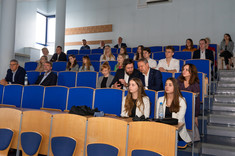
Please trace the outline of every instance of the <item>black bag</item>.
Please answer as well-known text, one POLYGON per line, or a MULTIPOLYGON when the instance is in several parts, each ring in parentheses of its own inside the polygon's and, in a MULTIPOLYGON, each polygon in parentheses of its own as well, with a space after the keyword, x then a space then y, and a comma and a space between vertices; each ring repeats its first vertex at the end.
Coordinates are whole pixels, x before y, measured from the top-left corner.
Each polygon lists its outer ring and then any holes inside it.
POLYGON ((153 119, 153 121, 167 124, 172 125, 178 125, 178 119, 172 118, 166 118, 162 119, 153 119))
POLYGON ((132 118, 134 119, 131 120, 136 121, 148 121, 150 120, 144 117, 146 116, 142 115, 141 117, 136 116, 132 118))
POLYGON ((84 105, 82 106, 72 106, 69 112, 71 114, 75 114, 84 116, 88 115, 92 115, 93 116, 95 112, 99 112, 97 108, 93 109, 92 109, 89 107, 84 105))

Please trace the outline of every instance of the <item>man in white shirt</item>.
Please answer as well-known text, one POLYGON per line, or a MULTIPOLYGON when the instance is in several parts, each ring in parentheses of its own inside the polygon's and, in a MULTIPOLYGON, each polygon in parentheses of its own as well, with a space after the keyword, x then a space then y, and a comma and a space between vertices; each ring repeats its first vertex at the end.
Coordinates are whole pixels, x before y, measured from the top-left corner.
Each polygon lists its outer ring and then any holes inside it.
POLYGON ((168 72, 172 73, 179 72, 180 64, 179 65, 179 60, 173 58, 174 52, 174 48, 171 46, 167 46, 166 48, 165 57, 167 58, 163 59, 162 59, 159 61, 157 69, 161 71, 162 72, 168 72))
POLYGON ((143 55, 146 60, 147 58, 148 63, 150 67, 151 68, 156 69, 157 67, 157 62, 153 59, 150 58, 151 54, 151 52, 150 48, 144 48, 143 51, 143 55))

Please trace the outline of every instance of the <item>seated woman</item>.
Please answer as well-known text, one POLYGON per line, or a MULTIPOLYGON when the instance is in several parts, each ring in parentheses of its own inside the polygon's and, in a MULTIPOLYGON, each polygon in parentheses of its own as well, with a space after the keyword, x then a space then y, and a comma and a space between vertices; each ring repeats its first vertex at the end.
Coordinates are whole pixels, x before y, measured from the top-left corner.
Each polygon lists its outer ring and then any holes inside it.
POLYGON ((91 63, 90 60, 89 56, 85 55, 87 56, 83 56, 83 63, 81 67, 80 66, 79 71, 94 71, 94 68, 91 63))
POLYGON ((150 112, 150 102, 149 98, 146 94, 144 90, 144 87, 141 80, 137 78, 132 78, 129 82, 129 86, 127 96, 123 98, 122 104, 122 108, 121 117, 134 117, 136 116, 141 117, 143 114, 145 118, 149 118, 150 112))
POLYGON ((113 55, 111 51, 111 47, 108 45, 106 45, 104 51, 104 55, 103 53, 100 57, 100 62, 105 61, 115 61, 115 56, 113 55))
POLYGON ((137 52, 135 56, 134 55, 134 60, 138 60, 144 58, 143 53, 143 49, 144 49, 143 45, 139 45, 137 49, 137 52))
POLYGON ((200 110, 200 97, 199 92, 200 94, 200 88, 198 74, 196 66, 192 64, 185 64, 182 68, 182 74, 177 78, 180 90, 188 91, 193 92, 198 94, 198 95, 195 100, 195 125, 196 123, 195 131, 197 131, 196 135, 194 135, 196 139, 193 140, 198 141, 200 140, 200 136, 198 130, 198 118, 200 110))
POLYGON ((224 57, 225 62, 225 66, 226 64, 228 71, 230 68, 230 64, 233 67, 234 66, 232 62, 231 57, 233 57, 234 42, 232 40, 231 36, 229 34, 225 34, 224 37, 225 38, 221 41, 220 48, 220 57, 224 57))
POLYGON ((162 72, 168 72, 172 73, 179 72, 179 60, 173 58, 174 52, 174 48, 171 46, 167 46, 166 48, 165 57, 167 58, 159 60, 159 62, 157 68, 159 70, 162 72))
POLYGON ((123 63, 125 59, 125 55, 123 54, 118 54, 117 60, 118 62, 115 66, 114 70, 115 72, 119 69, 122 69, 123 67, 123 63))
POLYGON ((193 47, 193 40, 190 38, 189 37, 186 41, 186 48, 181 51, 189 51, 194 52, 196 49, 197 51, 197 49, 193 47))
POLYGON ((40 72, 44 72, 44 67, 43 66, 46 61, 48 61, 48 60, 47 56, 41 56, 40 61, 39 61, 36 69, 34 70, 40 72))
POLYGON ((103 75, 104 76, 100 76, 98 79, 96 86, 96 88, 108 88, 110 87, 113 80, 114 76, 110 74, 111 69, 108 62, 104 62, 101 67, 101 72, 103 75))
POLYGON ((78 71, 79 69, 79 64, 78 66, 77 61, 75 55, 70 55, 69 58, 69 60, 66 67, 66 71, 78 71))
POLYGON ((118 54, 124 54, 125 55, 125 59, 129 58, 129 55, 127 53, 126 47, 121 47, 120 49, 120 53, 118 54))
MULTIPOLYGON (((158 118, 159 111, 160 107, 160 103, 164 104, 163 105, 163 118, 174 118, 178 119, 178 122, 185 123, 186 104, 186 102, 181 93, 176 79, 172 78, 168 78, 165 84, 165 92, 163 97, 160 97, 157 101, 157 107, 156 118, 158 118)), ((182 140, 188 143, 189 142, 191 142, 191 139, 186 129, 186 125, 184 124, 183 128, 179 131, 179 140, 182 140)))

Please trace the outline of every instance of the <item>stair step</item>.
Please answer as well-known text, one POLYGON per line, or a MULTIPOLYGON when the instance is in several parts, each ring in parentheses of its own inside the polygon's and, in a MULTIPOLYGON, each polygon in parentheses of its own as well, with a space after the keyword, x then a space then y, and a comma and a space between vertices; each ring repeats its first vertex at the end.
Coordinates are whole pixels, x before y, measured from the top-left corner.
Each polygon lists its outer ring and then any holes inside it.
POLYGON ((234 88, 235 90, 235 83, 227 82, 218 82, 218 87, 217 85, 218 88, 222 87, 226 88, 224 87, 229 88, 234 88))
POLYGON ((233 137, 235 138, 235 128, 233 127, 224 127, 216 126, 208 125, 207 128, 207 134, 210 135, 220 136, 233 137))
POLYGON ((214 102, 221 103, 235 103, 235 96, 231 95, 214 95, 214 102))
POLYGON ((228 146, 224 145, 219 145, 204 143, 202 143, 202 154, 214 155, 219 156, 234 156, 235 154, 235 148, 233 147, 228 146))
POLYGON ((220 78, 223 77, 234 77, 235 75, 234 70, 220 70, 219 74, 220 78))
POLYGON ((235 80, 235 76, 233 77, 234 76, 230 77, 226 76, 227 77, 223 76, 225 77, 220 77, 220 82, 233 82, 234 84, 235 80))
POLYGON ((208 120, 209 123, 221 124, 228 125, 235 125, 235 123, 234 116, 232 115, 228 115, 214 114, 210 114, 208 120))
POLYGON ((227 103, 229 104, 225 103, 214 103, 212 107, 212 110, 215 111, 221 111, 234 112, 235 115, 235 103, 227 103))
POLYGON ((219 95, 219 94, 226 95, 235 95, 235 87, 234 89, 232 88, 228 88, 218 87, 216 91, 216 94, 219 95))

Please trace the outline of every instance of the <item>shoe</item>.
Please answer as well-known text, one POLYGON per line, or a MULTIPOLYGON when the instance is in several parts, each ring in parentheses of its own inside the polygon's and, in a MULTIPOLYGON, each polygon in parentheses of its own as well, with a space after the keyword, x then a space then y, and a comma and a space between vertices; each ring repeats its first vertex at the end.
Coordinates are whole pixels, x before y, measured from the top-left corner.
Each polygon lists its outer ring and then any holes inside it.
POLYGON ((233 62, 231 65, 232 69, 234 66, 233 62))

